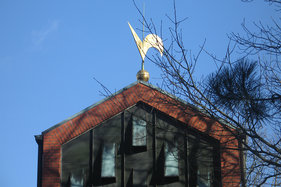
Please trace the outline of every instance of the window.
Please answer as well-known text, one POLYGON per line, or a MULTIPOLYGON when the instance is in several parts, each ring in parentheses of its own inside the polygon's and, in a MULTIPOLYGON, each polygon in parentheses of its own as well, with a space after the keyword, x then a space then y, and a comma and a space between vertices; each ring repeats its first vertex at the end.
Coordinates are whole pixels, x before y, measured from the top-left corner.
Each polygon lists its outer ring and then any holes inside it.
POLYGON ((208 187, 212 186, 214 172, 213 157, 213 151, 214 153, 213 147, 211 143, 204 140, 199 137, 189 137, 189 143, 188 141, 189 150, 188 148, 189 166, 190 174, 191 174, 190 178, 196 182, 196 186, 199 187, 208 187))
POLYGON ((133 132, 132 145, 135 146, 146 146, 146 121, 143 120, 135 117, 133 117, 133 132))
POLYGON ((90 133, 88 132, 70 141, 63 145, 62 146, 62 174, 61 179, 62 183, 61 187, 83 187, 84 183, 86 183, 87 180, 89 175, 89 167, 90 151, 89 149, 90 145, 89 143, 90 133))
POLYGON ((210 187, 211 185, 211 183, 210 170, 209 170, 205 168, 205 171, 202 172, 202 168, 199 168, 197 174, 198 178, 197 176, 197 183, 198 187, 210 187))
POLYGON ((83 178, 75 178, 72 174, 70 178, 71 187, 83 187, 84 182, 83 178))
POLYGON ((111 144, 105 144, 103 148, 102 157, 102 164, 101 173, 101 177, 115 177, 115 144, 113 143, 111 144))
POLYGON ((200 155, 198 155, 197 163, 198 167, 197 174, 197 183, 199 187, 207 187, 211 186, 211 182, 213 173, 213 167, 212 150, 210 147, 203 144, 201 144, 201 148, 200 155))
POLYGON ((179 175, 178 162, 178 152, 176 147, 174 146, 169 146, 167 143, 165 146, 165 170, 164 172, 165 176, 170 177, 174 176, 178 176, 179 175))

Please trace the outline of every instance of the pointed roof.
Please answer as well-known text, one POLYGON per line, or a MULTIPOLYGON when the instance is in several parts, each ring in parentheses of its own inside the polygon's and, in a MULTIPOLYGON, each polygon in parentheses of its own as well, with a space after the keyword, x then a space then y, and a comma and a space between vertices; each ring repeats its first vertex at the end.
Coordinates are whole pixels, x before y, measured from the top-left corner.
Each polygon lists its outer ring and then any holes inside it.
POLYGON ((211 118, 191 105, 186 103, 162 90, 145 82, 137 81, 112 95, 97 103, 92 105, 69 118, 42 132, 41 136, 35 139, 41 142, 43 151, 42 158, 42 182, 43 186, 60 186, 61 150, 61 145, 82 134, 88 131, 96 126, 140 102, 144 103, 161 112, 185 124, 189 127, 208 135, 219 141, 221 150, 221 164, 223 183, 227 184, 235 180, 237 184, 239 184, 240 178, 240 167, 237 158, 239 158, 238 141, 234 135, 238 132, 236 130, 221 123, 217 120, 211 118))
MULTIPOLYGON (((207 119, 213 123, 219 123, 215 120, 211 119, 205 114, 201 111, 192 105, 187 103, 180 99, 170 94, 165 91, 146 82, 141 81, 137 81, 122 89, 108 97, 90 106, 79 112, 67 119, 57 124, 42 132, 42 135, 45 135, 57 129, 57 137, 61 139, 60 143, 62 144, 78 135, 83 133, 106 120, 116 115, 139 102, 143 102, 168 115, 184 123, 189 124, 194 128, 204 132, 206 130, 207 126, 202 123, 195 124, 191 121, 198 120, 199 116, 207 119), (61 138, 63 135, 59 132, 65 132, 65 128, 69 130, 69 135, 65 138, 61 138)), ((213 133, 209 132, 207 133, 211 135, 213 133)))

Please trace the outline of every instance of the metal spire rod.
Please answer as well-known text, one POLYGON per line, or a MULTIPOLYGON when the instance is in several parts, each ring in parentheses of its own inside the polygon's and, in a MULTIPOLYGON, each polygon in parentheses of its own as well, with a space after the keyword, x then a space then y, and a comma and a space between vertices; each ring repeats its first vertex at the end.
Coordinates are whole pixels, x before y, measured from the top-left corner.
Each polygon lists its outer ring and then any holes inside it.
MULTIPOLYGON (((144 41, 144 33, 145 25, 144 27, 145 13, 145 3, 143 0, 143 18, 142 27, 143 25, 142 32, 142 41, 144 41)), ((144 59, 142 59, 141 70, 144 70, 144 59)))
POLYGON ((142 26, 143 24, 142 35, 142 40, 144 40, 144 27, 145 13, 145 2, 143 2, 143 21, 142 26))

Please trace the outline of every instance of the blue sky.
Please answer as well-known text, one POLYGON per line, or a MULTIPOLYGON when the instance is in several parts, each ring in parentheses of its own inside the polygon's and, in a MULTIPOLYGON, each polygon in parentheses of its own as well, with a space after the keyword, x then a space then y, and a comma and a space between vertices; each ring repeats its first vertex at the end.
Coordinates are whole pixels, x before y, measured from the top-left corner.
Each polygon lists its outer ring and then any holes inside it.
MULTIPOLYGON (((131 0, 114 1, 110 0, 50 0, 46 1, 30 0, 0 0, 0 123, 1 127, 0 136, 1 147, 0 162, 1 186, 10 187, 20 186, 27 187, 36 186, 37 174, 37 146, 34 136, 104 98, 100 93, 102 89, 93 78, 97 79, 114 92, 136 81, 135 75, 140 68, 141 59, 128 26, 128 20, 134 28, 142 28, 139 15, 131 0)), ((271 17, 276 17, 275 8, 260 0, 249 3, 243 3, 238 0, 221 1, 217 0, 177 0, 177 11, 180 18, 189 17, 183 24, 183 35, 186 48, 196 52, 206 38, 205 48, 210 52, 222 57, 226 49, 228 42, 227 34, 231 32, 241 32, 241 24, 244 18, 249 27, 253 26, 252 21, 258 22, 271 23, 271 17)), ((155 24, 158 29, 162 20, 164 33, 163 40, 170 39, 167 30, 170 25, 166 16, 173 13, 173 2, 169 0, 135 0, 141 10, 145 1, 145 15, 147 19, 153 19, 155 24)), ((197 74, 203 76, 211 72, 215 67, 210 58, 203 54, 198 63, 197 74)), ((155 65, 146 60, 145 69, 150 72, 152 85, 159 82, 161 73, 155 65)), ((157 50, 149 50, 148 55, 154 54, 157 50)), ((142 32, 137 31, 140 37, 142 32)))

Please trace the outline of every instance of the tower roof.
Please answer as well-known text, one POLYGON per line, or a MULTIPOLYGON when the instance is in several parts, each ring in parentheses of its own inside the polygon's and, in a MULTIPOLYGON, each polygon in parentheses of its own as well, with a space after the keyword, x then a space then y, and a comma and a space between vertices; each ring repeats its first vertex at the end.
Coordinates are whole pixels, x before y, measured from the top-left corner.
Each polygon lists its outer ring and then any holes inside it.
POLYGON ((158 110, 167 114, 172 117, 185 123, 189 123, 192 118, 196 116, 203 116, 208 117, 205 113, 194 106, 161 89, 146 82, 142 81, 137 81, 122 89, 102 100, 86 108, 70 117, 55 125, 42 132, 43 135, 47 134, 55 129, 61 129, 70 124, 71 127, 75 127, 82 122, 84 125, 83 130, 80 131, 67 138, 67 140, 62 139, 60 143, 63 143, 87 130, 92 128, 97 125, 130 107, 134 105, 139 102, 143 102, 153 107, 158 110))

